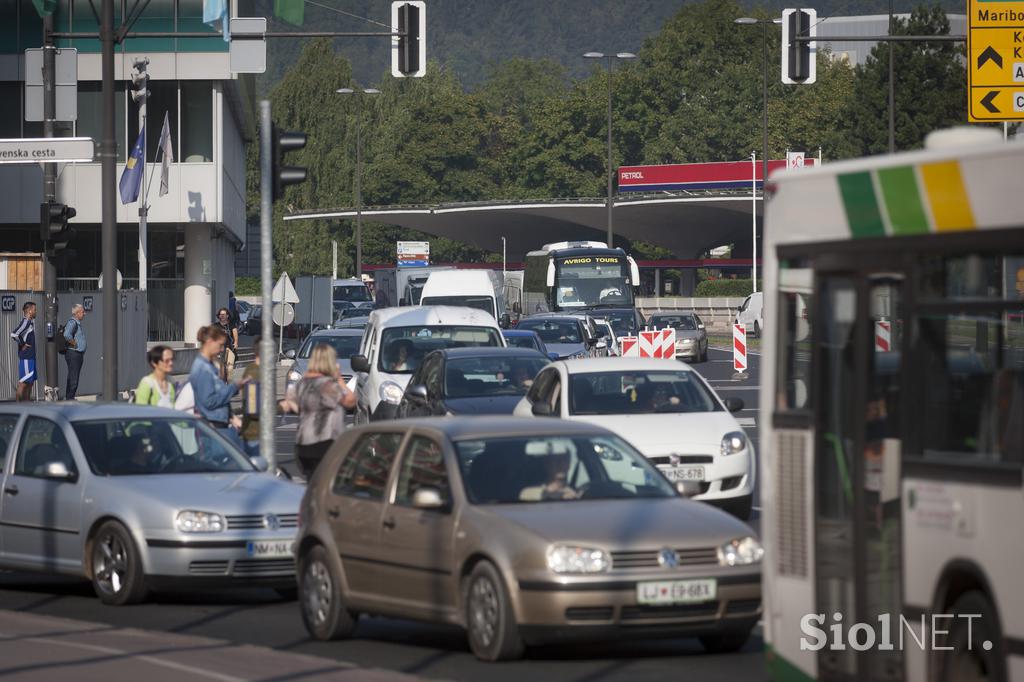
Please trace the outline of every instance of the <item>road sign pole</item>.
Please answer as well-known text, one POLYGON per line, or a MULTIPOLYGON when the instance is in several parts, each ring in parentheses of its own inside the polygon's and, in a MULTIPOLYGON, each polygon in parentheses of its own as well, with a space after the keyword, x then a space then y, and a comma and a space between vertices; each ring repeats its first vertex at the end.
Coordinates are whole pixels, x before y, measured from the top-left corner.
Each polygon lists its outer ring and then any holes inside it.
POLYGON ((276 375, 278 358, 274 353, 272 334, 271 304, 273 283, 272 276, 272 203, 273 181, 271 169, 272 161, 272 135, 271 106, 269 100, 261 100, 260 105, 260 153, 261 187, 260 241, 262 313, 260 353, 260 453, 269 463, 271 471, 275 470, 276 462, 274 447, 273 424, 276 412, 276 375))
MULTIPOLYGON (((57 400, 58 365, 55 336, 58 327, 57 284, 56 265, 48 242, 43 242, 42 255, 44 302, 44 357, 45 379, 44 396, 47 401, 57 400)), ((54 137, 54 121, 56 113, 56 70, 55 49, 52 36, 53 18, 52 14, 44 17, 43 28, 43 43, 44 47, 42 76, 43 84, 43 107, 44 111, 43 132, 45 138, 54 137)), ((50 202, 56 200, 56 166, 52 163, 43 163, 43 202, 50 202)), ((41 234, 49 235, 49 219, 45 224, 41 224, 41 234)))
POLYGON ((115 117, 114 46, 115 40, 114 17, 114 0, 102 0, 102 12, 100 33, 102 57, 101 61, 103 118, 103 132, 100 150, 101 164, 101 259, 103 279, 106 284, 102 292, 103 312, 102 347, 103 367, 102 398, 107 401, 115 401, 118 384, 118 309, 116 280, 117 274, 116 207, 116 166, 115 117))

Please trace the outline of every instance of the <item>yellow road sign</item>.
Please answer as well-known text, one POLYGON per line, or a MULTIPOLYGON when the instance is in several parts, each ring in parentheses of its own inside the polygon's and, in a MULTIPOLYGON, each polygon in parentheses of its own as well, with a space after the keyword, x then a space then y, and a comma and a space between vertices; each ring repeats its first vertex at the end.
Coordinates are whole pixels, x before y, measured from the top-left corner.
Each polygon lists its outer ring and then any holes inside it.
POLYGON ((1024 120, 1024 0, 968 0, 968 36, 967 49, 968 69, 968 120, 974 122, 1024 120))

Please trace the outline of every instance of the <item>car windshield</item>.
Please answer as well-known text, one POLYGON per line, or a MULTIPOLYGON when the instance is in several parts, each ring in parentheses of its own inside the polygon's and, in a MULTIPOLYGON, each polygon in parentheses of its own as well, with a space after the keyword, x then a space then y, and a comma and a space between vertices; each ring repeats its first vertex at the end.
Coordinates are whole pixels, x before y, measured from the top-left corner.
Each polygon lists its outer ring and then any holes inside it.
POLYGON ((601 311, 604 316, 608 319, 614 331, 617 336, 623 336, 634 335, 638 330, 635 313, 631 310, 626 311, 601 311))
POLYGON ((570 389, 570 413, 576 415, 678 413, 696 413, 722 411, 720 404, 692 371, 617 371, 613 372, 572 374, 570 389))
POLYGON ((499 395, 524 395, 532 384, 534 376, 548 363, 543 357, 530 355, 513 356, 500 356, 448 359, 445 368, 445 397, 452 398, 481 397, 499 395))
POLYGON ((205 473, 242 472, 255 471, 254 467, 244 456, 211 428, 199 420, 190 418, 147 418, 75 422, 73 427, 90 467, 98 475, 111 476, 205 473))
POLYGON ((483 311, 493 316, 495 314, 494 309, 494 298, 486 296, 430 296, 425 298, 421 299, 421 304, 425 306, 432 305, 459 306, 468 307, 483 311))
POLYGON ((334 303, 345 302, 353 303, 358 302, 368 302, 372 300, 370 297, 367 287, 363 285, 336 285, 333 289, 333 299, 334 303))
POLYGON ((696 319, 691 315, 684 315, 680 316, 652 316, 650 320, 651 326, 660 329, 668 327, 679 330, 690 331, 698 330, 696 319))
POLYGON ((539 349, 539 346, 537 337, 531 334, 532 335, 518 335, 506 336, 506 342, 509 347, 539 349))
POLYGON ((307 338, 299 352, 297 357, 301 359, 306 359, 310 357, 315 346, 320 345, 328 345, 334 348, 339 359, 347 359, 359 353, 359 348, 361 340, 361 335, 354 335, 320 335, 307 338))
POLYGON ((527 319, 519 321, 517 328, 536 332, 546 344, 563 344, 582 343, 578 322, 574 320, 527 319))
POLYGON ((387 373, 411 374, 420 364, 427 353, 439 349, 465 347, 503 347, 501 334, 497 328, 477 326, 457 326, 435 325, 430 326, 395 327, 385 328, 381 337, 378 369, 387 373))
POLYGON ((474 504, 493 504, 672 497, 676 494, 670 483, 634 448, 617 436, 540 436, 467 440, 455 443, 467 498, 474 504))

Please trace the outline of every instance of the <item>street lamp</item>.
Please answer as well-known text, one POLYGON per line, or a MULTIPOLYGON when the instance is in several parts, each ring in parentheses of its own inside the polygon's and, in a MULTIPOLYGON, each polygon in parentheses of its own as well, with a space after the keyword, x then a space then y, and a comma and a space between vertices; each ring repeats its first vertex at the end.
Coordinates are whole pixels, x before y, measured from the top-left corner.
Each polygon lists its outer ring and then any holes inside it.
MULTIPOLYGON (((771 24, 781 24, 781 19, 760 19, 748 17, 742 17, 734 20, 734 24, 745 25, 762 25, 763 51, 763 138, 762 161, 762 196, 764 196, 764 189, 768 174, 768 64, 767 28, 771 24)), ((756 230, 755 228, 752 258, 752 291, 757 292, 756 271, 756 230)))
POLYGON ((637 55, 627 52, 621 52, 613 54, 607 54, 599 52, 586 52, 583 57, 589 59, 605 59, 608 70, 607 105, 607 232, 607 242, 609 247, 613 247, 613 202, 612 198, 613 186, 612 151, 612 60, 618 59, 623 60, 635 59, 637 55))
MULTIPOLYGON (((357 156, 354 188, 356 204, 356 278, 362 277, 362 222, 361 218, 362 208, 361 183, 362 161, 361 122, 362 103, 363 97, 359 96, 356 102, 357 120, 356 127, 357 139, 356 152, 357 156)), ((371 88, 359 90, 355 90, 351 88, 343 88, 336 90, 336 94, 349 95, 373 95, 380 94, 379 90, 371 88)))

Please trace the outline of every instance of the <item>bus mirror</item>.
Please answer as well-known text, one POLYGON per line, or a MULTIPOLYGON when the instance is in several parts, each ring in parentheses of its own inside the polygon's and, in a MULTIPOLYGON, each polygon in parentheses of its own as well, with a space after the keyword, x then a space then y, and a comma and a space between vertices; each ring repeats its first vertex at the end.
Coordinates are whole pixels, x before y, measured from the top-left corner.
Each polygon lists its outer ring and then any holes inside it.
POLYGON ((516 301, 512 303, 512 309, 513 313, 518 314, 522 313, 521 312, 521 307, 520 302, 516 301))
POLYGON ((555 265, 553 259, 549 259, 548 264, 546 276, 546 287, 555 287, 555 265))

